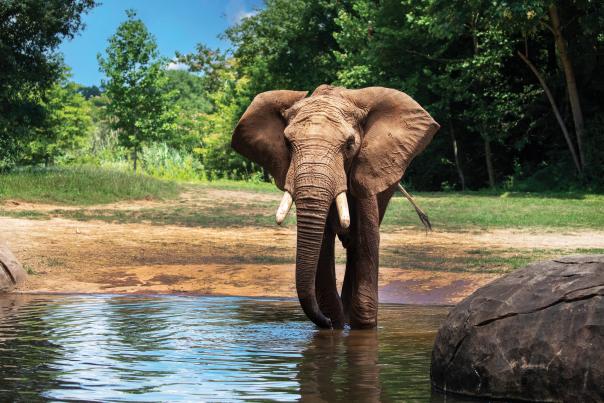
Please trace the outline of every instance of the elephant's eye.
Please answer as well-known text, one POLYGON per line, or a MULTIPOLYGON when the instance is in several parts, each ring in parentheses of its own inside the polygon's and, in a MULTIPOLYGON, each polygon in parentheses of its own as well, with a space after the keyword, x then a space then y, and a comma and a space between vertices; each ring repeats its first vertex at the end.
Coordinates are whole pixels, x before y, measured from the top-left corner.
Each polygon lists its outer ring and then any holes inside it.
POLYGON ((347 150, 352 150, 355 144, 355 140, 354 136, 351 136, 347 138, 345 145, 347 150))

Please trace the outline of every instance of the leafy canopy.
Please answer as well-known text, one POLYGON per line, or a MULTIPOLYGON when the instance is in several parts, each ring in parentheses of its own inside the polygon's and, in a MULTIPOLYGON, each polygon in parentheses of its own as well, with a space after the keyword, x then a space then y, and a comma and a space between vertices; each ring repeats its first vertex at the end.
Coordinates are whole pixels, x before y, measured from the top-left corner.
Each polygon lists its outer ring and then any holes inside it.
POLYGON ((138 153, 143 145, 156 141, 169 140, 174 132, 177 113, 173 103, 174 93, 165 90, 168 80, 165 72, 166 60, 159 57, 156 41, 133 10, 127 10, 127 20, 118 27, 116 32, 109 40, 109 44, 106 50, 106 57, 98 56, 101 71, 108 77, 102 82, 110 101, 107 110, 112 117, 112 125, 118 132, 120 145, 131 149, 135 171, 138 153))

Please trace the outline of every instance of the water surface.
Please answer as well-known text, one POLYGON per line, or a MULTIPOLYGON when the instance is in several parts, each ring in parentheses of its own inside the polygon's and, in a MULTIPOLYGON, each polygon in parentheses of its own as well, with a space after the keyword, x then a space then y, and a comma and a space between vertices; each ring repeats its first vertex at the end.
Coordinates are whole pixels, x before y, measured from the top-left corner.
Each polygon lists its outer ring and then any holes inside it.
MULTIPOLYGON (((431 391, 429 381, 429 363, 431 347, 439 324, 446 316, 447 308, 414 306, 381 305, 378 331, 319 331, 302 314, 296 301, 221 297, 79 295, 10 295, 0 298, 0 401, 71 400, 104 401, 317 401, 335 402, 376 401, 446 401, 442 396, 431 391)), ((447 398, 447 402, 460 401, 447 398)))

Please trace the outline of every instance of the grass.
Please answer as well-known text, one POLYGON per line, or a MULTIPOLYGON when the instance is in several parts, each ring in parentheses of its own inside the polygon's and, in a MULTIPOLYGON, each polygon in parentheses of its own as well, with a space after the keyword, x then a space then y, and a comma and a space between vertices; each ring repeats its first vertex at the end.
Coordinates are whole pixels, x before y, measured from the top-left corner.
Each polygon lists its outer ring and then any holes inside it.
MULTIPOLYGON (((423 193, 415 194, 416 201, 429 216, 435 229, 454 231, 479 230, 495 228, 583 229, 604 229, 604 195, 589 194, 511 193, 468 192, 460 193, 423 193)), ((82 206, 137 199, 173 199, 184 189, 201 194, 213 189, 242 191, 259 194, 280 193, 271 183, 240 182, 225 180, 184 184, 116 170, 110 170, 93 167, 65 167, 46 170, 40 169, 25 169, 0 176, 0 200, 12 200, 82 206)), ((48 211, 0 209, 0 214, 22 218, 43 219, 57 216, 79 220, 97 220, 128 223, 143 222, 160 225, 169 224, 208 227, 274 226, 274 212, 279 202, 261 200, 243 205, 237 197, 202 206, 178 202, 132 210, 117 210, 108 208, 56 209, 48 211)), ((422 227, 411 205, 398 193, 392 200, 383 222, 383 229, 392 230, 407 226, 422 227)), ((285 225, 295 225, 295 214, 291 213, 285 225)))
POLYGON ((57 203, 71 205, 88 205, 114 202, 122 200, 175 198, 179 192, 179 185, 175 182, 161 180, 144 175, 136 175, 130 172, 104 169, 88 166, 78 167, 55 167, 51 169, 39 169, 33 168, 17 170, 8 174, 0 175, 0 200, 15 200, 28 202, 57 203))
MULTIPOLYGON (((504 228, 549 230, 598 229, 604 228, 604 196, 588 195, 581 199, 570 199, 542 198, 536 195, 514 199, 492 196, 465 194, 427 194, 419 193, 415 199, 429 216, 435 230, 460 231, 471 231, 504 228)), ((260 201, 243 205, 234 199, 203 207, 174 203, 169 203, 160 207, 146 207, 135 210, 117 210, 108 208, 56 209, 47 211, 33 210, 10 210, 0 208, 0 215, 11 216, 18 218, 45 219, 58 216, 83 221, 97 220, 119 223, 134 223, 145 222, 157 225, 165 225, 169 224, 198 227, 242 227, 249 226, 274 227, 274 212, 279 202, 260 201)), ((412 227, 423 228, 411 205, 404 198, 396 197, 391 202, 382 225, 383 230, 391 231, 403 227, 412 227)), ((202 192, 206 189, 214 188, 213 184, 190 185, 193 190, 202 192)), ((283 226, 295 226, 295 214, 293 210, 283 226)), ((242 190, 242 187, 231 185, 218 188, 242 190)))
POLYGON ((193 184, 202 188, 210 188, 224 190, 234 190, 255 192, 262 193, 282 193, 274 184, 265 182, 256 182, 238 181, 221 179, 210 181, 194 182, 193 184))
MULTIPOLYGON (((511 193, 493 194, 477 192, 465 192, 463 193, 418 193, 415 197, 416 201, 428 215, 435 228, 451 230, 501 228, 567 228, 571 229, 588 228, 599 229, 604 227, 604 195, 586 194, 549 194, 511 193)), ((402 226, 418 225, 418 219, 407 200, 397 195, 391 201, 383 223, 385 227, 391 229, 402 226)))

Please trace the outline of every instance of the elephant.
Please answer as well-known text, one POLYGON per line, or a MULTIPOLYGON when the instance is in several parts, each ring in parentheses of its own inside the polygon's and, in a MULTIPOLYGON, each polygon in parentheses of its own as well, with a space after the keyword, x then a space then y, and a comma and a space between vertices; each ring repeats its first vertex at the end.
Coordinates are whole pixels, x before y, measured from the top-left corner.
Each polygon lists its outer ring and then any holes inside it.
POLYGON ((256 96, 241 117, 233 132, 230 146, 238 153, 263 167, 271 174, 277 187, 285 193, 275 216, 278 224, 283 222, 294 201, 296 206, 297 230, 295 275, 297 297, 306 316, 320 328, 342 329, 347 324, 353 329, 368 329, 377 327, 378 297, 379 228, 389 202, 412 159, 427 146, 440 126, 419 104, 406 94, 397 90, 381 87, 351 89, 321 84, 309 97, 307 91, 275 90, 261 93, 256 96), (334 250, 336 235, 346 250, 346 267, 341 294, 337 291, 334 250))

